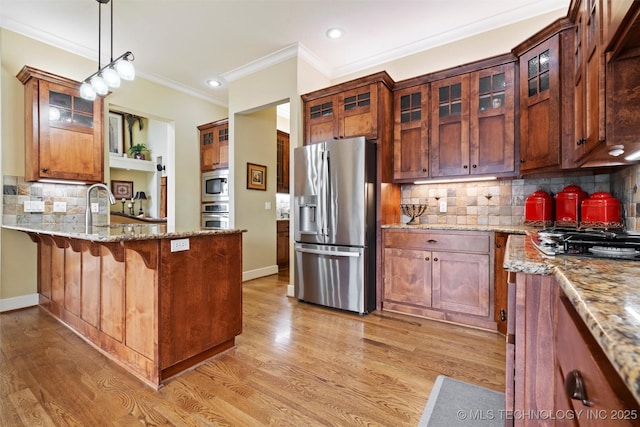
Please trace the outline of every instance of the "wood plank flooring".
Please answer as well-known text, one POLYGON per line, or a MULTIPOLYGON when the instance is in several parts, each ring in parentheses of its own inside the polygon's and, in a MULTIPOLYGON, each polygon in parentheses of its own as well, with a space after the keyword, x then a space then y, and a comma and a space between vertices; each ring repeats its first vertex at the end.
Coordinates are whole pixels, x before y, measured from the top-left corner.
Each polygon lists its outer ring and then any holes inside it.
POLYGON ((288 277, 276 275, 243 283, 243 333, 237 338, 236 347, 216 356, 198 367, 171 380, 158 391, 154 391, 107 359, 43 310, 36 307, 0 314, 0 426, 253 426, 266 425, 291 426, 417 426, 437 374, 443 374, 503 392, 505 371, 504 337, 494 333, 379 311, 363 316, 318 307, 286 297, 288 277))

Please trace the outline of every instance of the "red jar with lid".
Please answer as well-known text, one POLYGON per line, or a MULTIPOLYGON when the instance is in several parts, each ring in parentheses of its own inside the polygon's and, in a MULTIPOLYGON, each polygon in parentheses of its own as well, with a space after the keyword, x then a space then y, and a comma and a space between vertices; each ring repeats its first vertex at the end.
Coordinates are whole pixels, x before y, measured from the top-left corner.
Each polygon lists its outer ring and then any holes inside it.
POLYGON ((539 190, 531 194, 525 201, 525 225, 542 226, 546 227, 553 225, 554 220, 553 215, 553 198, 545 191, 539 190))
POLYGON ((622 209, 620 201, 607 192, 596 192, 582 202, 582 207, 581 212, 582 216, 580 226, 587 228, 623 228, 621 213, 622 209))
POLYGON ((563 227, 578 227, 580 221, 582 201, 588 198, 588 194, 578 186, 574 185, 571 185, 566 187, 556 195, 555 206, 555 225, 563 227))

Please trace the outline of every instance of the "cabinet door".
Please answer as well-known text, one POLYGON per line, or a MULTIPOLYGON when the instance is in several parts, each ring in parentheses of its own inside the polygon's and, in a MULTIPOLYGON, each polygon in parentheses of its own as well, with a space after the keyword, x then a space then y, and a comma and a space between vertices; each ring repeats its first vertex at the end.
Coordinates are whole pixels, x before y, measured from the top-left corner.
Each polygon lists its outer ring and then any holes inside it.
POLYGON ((429 155, 428 122, 429 103, 428 98, 428 85, 425 84, 417 87, 400 90, 394 93, 394 127, 393 180, 412 180, 429 177, 429 155))
POLYGON ((560 165, 560 104, 559 97, 560 93, 559 80, 559 36, 555 35, 544 42, 538 45, 520 57, 520 158, 520 170, 523 171, 560 165))
POLYGON ((206 130, 201 130, 200 135, 200 151, 201 167, 201 171, 208 171, 213 170, 216 149, 215 144, 214 130, 215 129, 211 128, 206 130))
POLYGON ((471 84, 470 107, 470 149, 470 174, 506 173, 515 171, 514 104, 514 88, 515 68, 513 63, 482 70, 472 73, 470 79, 471 84))
POLYGON ((432 83, 431 118, 432 122, 431 131, 431 176, 452 176, 469 174, 469 74, 443 79, 432 83))
POLYGON ((306 137, 306 143, 315 143, 333 139, 338 136, 336 130, 338 126, 337 109, 337 97, 333 96, 327 96, 305 103, 305 115, 306 137))
POLYGON ((426 251, 397 248, 384 248, 383 257, 384 278, 383 281, 383 300, 388 301, 401 302, 426 307, 431 307, 431 253, 426 251))
POLYGON ((452 252, 433 252, 432 270, 433 278, 432 289, 433 307, 455 312, 481 316, 492 316, 490 309, 489 255, 452 252))
POLYGON ((289 193, 289 155, 290 157, 289 148, 289 134, 278 130, 277 133, 277 192, 282 193, 289 193))
POLYGON ((78 89, 41 80, 39 83, 38 118, 33 118, 39 122, 33 126, 39 126, 38 161, 38 177, 45 178, 99 182, 103 182, 103 158, 102 98, 98 97, 95 101, 88 101, 81 98, 78 89))
POLYGON ((224 168, 228 168, 229 160, 228 150, 229 140, 229 136, 228 123, 223 124, 215 127, 217 147, 216 151, 214 155, 214 169, 224 168))
POLYGON ((368 139, 375 139, 377 136, 377 109, 378 105, 377 88, 377 84, 371 84, 366 86, 343 92, 338 95, 338 101, 340 109, 338 116, 338 138, 346 138, 358 136, 364 136, 368 139))

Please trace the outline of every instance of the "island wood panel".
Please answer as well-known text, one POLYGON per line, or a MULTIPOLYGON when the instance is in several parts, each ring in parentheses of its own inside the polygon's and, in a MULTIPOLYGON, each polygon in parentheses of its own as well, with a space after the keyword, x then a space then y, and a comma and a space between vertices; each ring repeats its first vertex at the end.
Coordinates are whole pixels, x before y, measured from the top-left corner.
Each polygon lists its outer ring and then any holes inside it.
POLYGON ((126 283, 125 290, 125 340, 126 346, 138 352, 147 358, 154 359, 157 349, 156 339, 158 330, 156 315, 157 311, 157 278, 156 274, 158 270, 157 259, 157 253, 159 246, 158 240, 146 240, 142 241, 125 242, 125 279, 126 283), (146 259, 140 254, 146 254, 146 259))
POLYGON ((38 239, 36 240, 39 249, 37 258, 39 275, 38 278, 38 291, 41 297, 39 298, 42 304, 42 297, 49 301, 52 297, 52 270, 51 266, 52 254, 52 250, 51 245, 46 244, 44 241, 38 239))
POLYGON ((117 261, 112 253, 105 247, 100 248, 101 253, 100 258, 101 265, 100 278, 100 308, 99 312, 100 318, 100 330, 112 338, 119 342, 123 342, 123 336, 124 324, 123 325, 124 314, 125 264, 117 261))
POLYGON ((211 239, 200 237, 190 237, 190 251, 170 252, 170 240, 162 240, 161 245, 161 254, 160 273, 163 279, 160 291, 160 308, 161 350, 160 367, 164 369, 193 357, 213 347, 234 339, 242 330, 242 285, 241 268, 242 250, 240 234, 230 234, 211 239), (189 283, 193 286, 183 287, 181 283, 189 283), (202 304, 215 301, 216 303, 202 304))
POLYGON ((65 277, 64 300, 64 308, 71 313, 80 317, 81 309, 81 253, 76 251, 70 246, 65 249, 64 263, 65 261, 64 271, 65 277))
POLYGON ((100 269, 101 259, 97 256, 92 256, 91 252, 91 244, 87 242, 83 242, 81 255, 82 259, 80 261, 82 266, 81 277, 81 318, 95 328, 100 328, 100 269))
POLYGON ((60 305, 64 305, 64 249, 57 246, 53 240, 48 240, 47 244, 51 246, 51 258, 50 262, 51 274, 51 297, 52 301, 60 305))

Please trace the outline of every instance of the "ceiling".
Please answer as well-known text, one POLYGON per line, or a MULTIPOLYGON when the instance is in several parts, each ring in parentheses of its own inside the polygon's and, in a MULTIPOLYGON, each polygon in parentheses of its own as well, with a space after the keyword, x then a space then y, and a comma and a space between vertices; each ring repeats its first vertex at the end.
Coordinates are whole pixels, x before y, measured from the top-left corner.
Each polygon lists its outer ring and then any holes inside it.
MULTIPOLYGON (((570 0, 112 0, 114 11, 113 53, 115 58, 129 49, 134 53, 136 71, 139 76, 227 106, 227 83, 297 51, 330 78, 337 78, 440 45, 538 15, 556 11, 567 11, 570 0), (337 26, 345 30, 345 36, 339 40, 330 40, 325 35, 328 28, 337 26), (206 79, 220 79, 224 85, 216 89, 207 87, 206 79)), ((98 41, 98 2, 94 0, 0 0, 0 26, 97 61, 98 41)), ((102 65, 109 61, 109 34, 110 4, 102 6, 102 65)))

